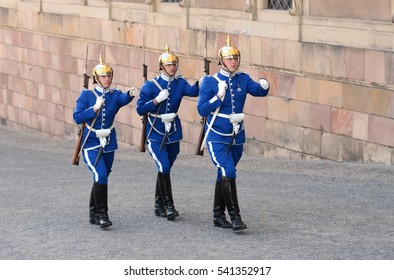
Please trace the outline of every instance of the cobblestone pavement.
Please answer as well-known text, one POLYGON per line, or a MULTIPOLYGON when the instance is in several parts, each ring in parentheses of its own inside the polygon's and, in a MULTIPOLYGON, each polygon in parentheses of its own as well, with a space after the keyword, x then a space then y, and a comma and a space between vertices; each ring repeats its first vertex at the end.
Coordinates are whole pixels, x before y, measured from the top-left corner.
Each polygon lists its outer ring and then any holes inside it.
POLYGON ((207 154, 202 157, 189 154, 181 154, 175 164, 171 174, 176 209, 180 212, 180 217, 173 222, 153 215, 153 197, 157 171, 148 153, 141 153, 134 147, 122 146, 118 151, 109 184, 109 215, 114 225, 105 231, 88 223, 88 202, 92 179, 85 165, 73 166, 70 161, 74 143, 59 139, 50 139, 36 136, 0 126, 1 181, 0 194, 2 226, 0 230, 0 260, 60 259, 93 260, 109 259, 126 260, 229 259, 309 260, 320 259, 392 260, 394 256, 394 166, 348 163, 335 163, 328 161, 302 161, 244 157, 238 167, 238 193, 242 217, 248 228, 245 232, 235 233, 230 230, 215 228, 212 223, 212 208, 215 171, 207 154))

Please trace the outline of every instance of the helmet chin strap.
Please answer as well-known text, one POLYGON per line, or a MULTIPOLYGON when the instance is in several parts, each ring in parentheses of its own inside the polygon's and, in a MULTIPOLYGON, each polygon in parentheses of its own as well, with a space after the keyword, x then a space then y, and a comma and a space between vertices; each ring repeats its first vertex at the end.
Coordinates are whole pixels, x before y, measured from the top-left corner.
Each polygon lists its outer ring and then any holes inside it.
POLYGON ((161 65, 162 72, 163 71, 164 71, 166 75, 167 76, 171 78, 175 76, 176 73, 178 69, 178 65, 177 64, 176 70, 174 74, 174 75, 170 75, 165 69, 163 65, 161 65))
POLYGON ((229 69, 226 64, 225 65, 223 58, 221 62, 221 63, 224 67, 226 71, 232 74, 236 72, 238 70, 239 66, 239 63, 237 67, 233 72, 229 70, 229 69))
MULTIPOLYGON (((109 86, 106 88, 104 87, 100 81, 98 75, 97 78, 98 81, 97 82, 101 88, 105 90, 109 88, 111 86, 109 86)), ((111 85, 112 83, 112 77, 111 79, 111 85)))

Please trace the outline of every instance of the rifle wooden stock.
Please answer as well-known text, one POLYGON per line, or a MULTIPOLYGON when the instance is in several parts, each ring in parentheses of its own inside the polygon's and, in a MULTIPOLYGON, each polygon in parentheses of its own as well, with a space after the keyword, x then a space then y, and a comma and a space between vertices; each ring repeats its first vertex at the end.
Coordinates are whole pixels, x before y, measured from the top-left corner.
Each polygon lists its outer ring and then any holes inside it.
POLYGON ((82 123, 80 127, 79 126, 78 136, 79 136, 76 142, 76 143, 72 156, 71 163, 78 166, 79 164, 80 154, 82 142, 83 134, 84 129, 86 125, 85 123, 82 123))
POLYGON ((146 130, 147 120, 147 116, 146 114, 142 116, 142 124, 141 137, 139 149, 140 152, 145 152, 146 138, 146 130))
POLYGON ((198 155, 203 156, 203 150, 200 149, 200 148, 205 137, 205 131, 206 121, 206 117, 203 117, 201 120, 201 125, 202 125, 199 136, 197 143, 196 149, 195 151, 195 155, 198 155))

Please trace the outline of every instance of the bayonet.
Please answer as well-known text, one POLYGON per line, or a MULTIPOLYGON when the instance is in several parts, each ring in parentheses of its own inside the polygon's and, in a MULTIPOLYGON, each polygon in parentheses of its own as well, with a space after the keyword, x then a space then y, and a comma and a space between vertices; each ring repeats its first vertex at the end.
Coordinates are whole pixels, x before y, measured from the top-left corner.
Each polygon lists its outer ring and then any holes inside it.
POLYGON ((166 131, 160 146, 159 152, 161 152, 162 149, 168 136, 168 131, 166 131))
POLYGON ((147 80, 147 70, 148 66, 145 63, 145 38, 143 35, 143 72, 144 82, 148 81, 147 80))
MULTIPOLYGON (((203 142, 205 138, 205 128, 207 120, 207 118, 206 117, 202 117, 200 121, 201 125, 201 128, 200 133, 195 152, 195 155, 199 155, 203 156, 203 148, 200 148, 205 144, 201 142, 203 142)), ((204 59, 204 73, 207 75, 209 75, 210 71, 210 60, 208 60, 207 55, 207 27, 205 30, 205 35, 204 52, 203 57, 204 55, 203 61, 204 59)))
POLYGON ((230 122, 232 123, 233 127, 233 131, 231 140, 228 145, 228 147, 226 151, 226 156, 227 156, 233 144, 234 140, 236 136, 240 130, 240 123, 244 118, 244 113, 235 113, 230 115, 230 122))
POLYGON ((211 61, 207 59, 207 29, 206 27, 205 33, 205 37, 204 54, 204 59, 203 57, 204 63, 204 73, 207 75, 209 75, 210 69, 209 70, 210 63, 211 61))
POLYGON ((89 80, 90 76, 87 75, 87 71, 88 55, 88 44, 86 48, 85 63, 84 72, 83 76, 84 80, 83 83, 83 87, 86 89, 88 89, 89 84, 89 80))
POLYGON ((173 122, 176 116, 176 113, 169 113, 165 114, 162 114, 161 117, 162 121, 164 124, 165 129, 165 133, 162 141, 160 147, 159 151, 161 151, 163 146, 164 146, 166 140, 170 131, 172 126, 172 122, 173 122))
MULTIPOLYGON (((75 146, 71 161, 73 165, 79 165, 80 154, 86 142, 87 137, 86 137, 84 142, 82 145, 83 132, 85 128, 86 124, 87 123, 82 123, 82 124, 78 126, 78 130, 77 135, 78 133, 78 138, 75 146)), ((86 48, 85 60, 85 64, 83 78, 83 87, 88 90, 90 76, 87 75, 88 52, 88 44, 86 48)))
MULTIPOLYGON (((146 138, 146 132, 147 118, 148 118, 147 114, 144 114, 141 119, 142 121, 141 137, 139 151, 141 152, 145 152, 146 138)), ((144 82, 148 81, 147 80, 147 71, 148 67, 145 63, 145 38, 143 35, 143 72, 144 82)))
POLYGON ((100 158, 103 151, 103 148, 100 144, 100 148, 94 164, 94 166, 95 168, 100 158))
POLYGON ((228 153, 230 150, 233 144, 233 142, 235 138, 236 135, 235 130, 232 135, 232 137, 230 143, 229 143, 226 151, 226 155, 227 157, 228 153))
POLYGON ((110 134, 111 133, 111 129, 99 129, 97 130, 96 131, 96 137, 98 137, 100 141, 100 148, 94 164, 94 166, 95 168, 103 152, 104 147, 107 145, 107 138, 110 134))

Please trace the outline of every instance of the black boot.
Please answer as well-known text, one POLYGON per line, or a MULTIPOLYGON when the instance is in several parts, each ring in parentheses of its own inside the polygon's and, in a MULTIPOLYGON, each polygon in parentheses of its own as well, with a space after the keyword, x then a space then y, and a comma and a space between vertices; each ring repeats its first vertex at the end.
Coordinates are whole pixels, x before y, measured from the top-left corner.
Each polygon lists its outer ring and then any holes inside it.
POLYGON ((213 220, 214 226, 224 228, 232 228, 232 223, 231 223, 226 219, 225 210, 225 201, 224 201, 221 189, 221 181, 216 181, 214 197, 213 214, 213 220))
POLYGON ((221 182, 222 191, 226 206, 230 216, 232 224, 232 227, 234 231, 242 230, 247 228, 246 223, 245 225, 241 219, 237 196, 236 186, 235 179, 226 177, 222 177, 221 182))
POLYGON ((179 214, 176 210, 174 206, 174 202, 173 200, 171 183, 170 174, 164 174, 159 172, 159 187, 161 195, 165 208, 166 212, 166 216, 168 220, 174 220, 179 214))
POLYGON ((108 188, 107 184, 103 184, 95 183, 96 184, 94 193, 96 206, 98 210, 99 222, 100 228, 106 228, 112 225, 112 223, 109 219, 108 214, 108 188))
POLYGON ((159 173, 157 177, 155 196, 155 205, 154 203, 155 211, 155 215, 161 217, 165 217, 167 216, 166 211, 164 207, 163 200, 160 192, 159 185, 159 173))
POLYGON ((94 183, 91 191, 89 207, 89 223, 92 224, 99 224, 99 219, 95 202, 94 198, 95 186, 96 186, 94 183))

